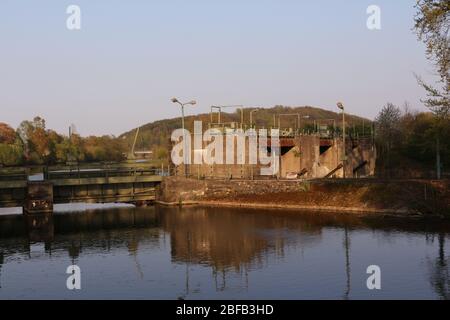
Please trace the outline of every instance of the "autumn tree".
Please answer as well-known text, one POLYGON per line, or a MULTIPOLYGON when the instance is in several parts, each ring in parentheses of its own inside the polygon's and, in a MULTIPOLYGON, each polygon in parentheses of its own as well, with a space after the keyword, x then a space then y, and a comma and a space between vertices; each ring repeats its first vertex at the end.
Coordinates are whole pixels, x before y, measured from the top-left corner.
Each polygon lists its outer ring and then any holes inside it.
POLYGON ((55 151, 57 162, 65 163, 68 162, 81 162, 85 160, 85 152, 84 139, 77 134, 71 134, 71 137, 63 137, 61 142, 56 145, 56 151, 55 151))
POLYGON ((28 161, 34 163, 40 164, 44 163, 48 161, 51 154, 49 137, 45 127, 45 120, 39 117, 35 117, 32 121, 23 121, 20 125, 18 129, 18 133, 22 140, 25 147, 25 155, 28 161))
POLYGON ((87 161, 121 161, 125 159, 125 155, 127 151, 125 141, 121 139, 111 136, 106 135, 99 137, 91 136, 85 139, 84 143, 85 157, 87 161))
POLYGON ((22 165, 23 161, 23 149, 21 144, 19 143, 15 143, 13 144, 0 144, 0 166, 15 166, 22 165))
POLYGON ((0 166, 7 166, 20 165, 23 160, 23 150, 22 145, 15 132, 10 126, 4 123, 0 123, 0 166))
POLYGON ((13 144, 16 140, 16 133, 13 128, 11 128, 8 124, 2 123, 0 123, 0 143, 3 144, 13 144))

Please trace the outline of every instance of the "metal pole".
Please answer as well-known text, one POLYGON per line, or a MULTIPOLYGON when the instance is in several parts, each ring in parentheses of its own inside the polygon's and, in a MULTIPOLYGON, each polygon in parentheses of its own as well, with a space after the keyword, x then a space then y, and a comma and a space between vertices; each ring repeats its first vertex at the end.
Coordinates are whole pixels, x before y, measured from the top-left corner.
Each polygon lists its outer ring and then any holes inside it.
POLYGON ((346 145, 345 147, 346 137, 345 120, 345 112, 344 108, 342 108, 343 126, 343 160, 342 158, 343 164, 343 178, 346 178, 345 163, 346 165, 346 145))
POLYGON ((210 111, 210 122, 212 125, 213 121, 213 106, 211 106, 210 111))
POLYGON ((187 161, 186 150, 187 149, 186 142, 185 128, 184 111, 184 104, 180 103, 180 104, 182 108, 182 121, 183 139, 183 147, 184 165, 184 169, 185 177, 187 177, 188 176, 187 171, 187 164, 186 159, 187 161))
POLYGON ((250 127, 253 128, 253 113, 258 111, 256 108, 255 110, 251 110, 250 113, 250 127))

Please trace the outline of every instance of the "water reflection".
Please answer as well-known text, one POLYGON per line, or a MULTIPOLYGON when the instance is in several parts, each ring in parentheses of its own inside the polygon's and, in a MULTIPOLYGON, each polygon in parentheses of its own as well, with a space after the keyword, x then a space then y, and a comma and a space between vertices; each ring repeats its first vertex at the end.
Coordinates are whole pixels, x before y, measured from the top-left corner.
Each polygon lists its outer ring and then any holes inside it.
MULTIPOLYGON (((430 282, 434 289, 441 299, 445 299, 446 300, 450 299, 450 284, 449 261, 449 257, 446 257, 445 252, 445 234, 440 232, 437 236, 438 250, 438 256, 434 259, 428 259, 427 264, 428 262, 429 274, 430 282)), ((434 235, 431 239, 431 243, 435 241, 434 235)))
POLYGON ((186 262, 211 266, 214 272, 225 272, 229 270, 240 273, 251 268, 263 268, 268 256, 272 256, 278 259, 284 258, 284 251, 290 246, 309 246, 321 238, 321 228, 309 223, 302 219, 294 219, 288 216, 256 214, 249 212, 243 215, 238 215, 234 210, 226 209, 219 211, 203 208, 197 209, 164 209, 164 213, 159 215, 162 229, 170 234, 172 254, 173 261, 182 263, 186 262))
POLYGON ((46 247, 50 249, 52 240, 54 239, 54 227, 52 215, 46 214, 41 215, 28 215, 24 217, 25 222, 29 240, 31 242, 44 242, 46 247))
POLYGON ((2 268, 2 266, 4 263, 4 256, 3 251, 0 251, 0 290, 2 286, 1 285, 2 268))
POLYGON ((346 225, 344 228, 344 237, 343 244, 345 252, 345 261, 346 281, 346 287, 343 299, 348 301, 351 288, 351 277, 350 256, 350 240, 348 228, 346 225))
MULTIPOLYGON (((60 255, 64 251, 72 264, 86 263, 86 258, 93 259, 96 264, 106 257, 120 259, 120 268, 131 260, 137 279, 121 274, 112 274, 111 277, 128 282, 129 292, 120 297, 147 296, 149 290, 139 289, 141 284, 147 281, 155 282, 158 277, 167 277, 169 282, 161 283, 162 295, 174 298, 209 297, 213 294, 218 297, 233 297, 236 292, 246 298, 284 297, 289 298, 340 298, 345 299, 370 297, 365 287, 365 269, 372 258, 386 265, 386 270, 409 269, 427 274, 429 286, 439 299, 450 299, 450 281, 445 241, 450 229, 448 224, 441 223, 405 222, 391 221, 330 214, 324 215, 266 210, 249 210, 202 208, 120 208, 32 217, 16 216, 0 216, 0 297, 9 297, 8 292, 2 290, 2 280, 21 281, 9 276, 12 271, 5 272, 5 266, 15 265, 21 254, 29 258, 21 263, 33 263, 32 247, 38 243, 43 243, 45 256, 38 256, 43 261, 56 261, 62 265, 68 265, 60 255), (392 251, 399 256, 406 253, 417 258, 417 265, 411 263, 406 267, 392 263, 392 251), (416 248, 421 238, 424 248, 435 248, 435 253, 425 254, 416 248), (170 258, 171 270, 164 259, 165 247, 170 258), (258 289, 272 286, 277 294, 258 289), (426 262, 426 271, 420 270, 421 259, 426 262), (128 254, 126 260, 121 255, 123 248, 128 254), (318 288, 312 287, 312 280, 319 282, 318 288)), ((402 287, 379 293, 381 297, 402 298, 402 287)), ((416 284, 424 290, 416 292, 418 297, 426 291, 422 282, 416 284)), ((94 290, 91 298, 103 297, 94 290)), ((408 279, 399 284, 408 287, 408 279)), ((99 284, 106 287, 111 282, 99 284)))

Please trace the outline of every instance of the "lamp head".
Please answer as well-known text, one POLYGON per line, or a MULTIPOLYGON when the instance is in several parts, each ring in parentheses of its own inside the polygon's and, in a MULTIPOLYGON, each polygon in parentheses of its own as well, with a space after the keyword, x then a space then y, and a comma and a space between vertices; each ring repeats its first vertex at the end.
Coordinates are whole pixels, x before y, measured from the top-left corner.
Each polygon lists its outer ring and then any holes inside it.
POLYGON ((344 105, 340 102, 338 102, 337 105, 338 108, 342 110, 344 110, 344 105))
POLYGON ((179 103, 179 102, 177 98, 173 98, 170 100, 174 103, 179 103))

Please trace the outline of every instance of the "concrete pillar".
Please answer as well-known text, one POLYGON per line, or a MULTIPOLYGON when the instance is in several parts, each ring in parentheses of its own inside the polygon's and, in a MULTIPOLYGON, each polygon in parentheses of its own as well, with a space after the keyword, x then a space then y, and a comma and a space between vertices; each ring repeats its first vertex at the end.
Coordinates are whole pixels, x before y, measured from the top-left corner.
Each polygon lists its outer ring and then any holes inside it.
POLYGON ((27 187, 25 204, 23 208, 24 214, 38 214, 53 213, 53 184, 49 182, 41 181, 37 181, 35 182, 28 182, 27 187))

